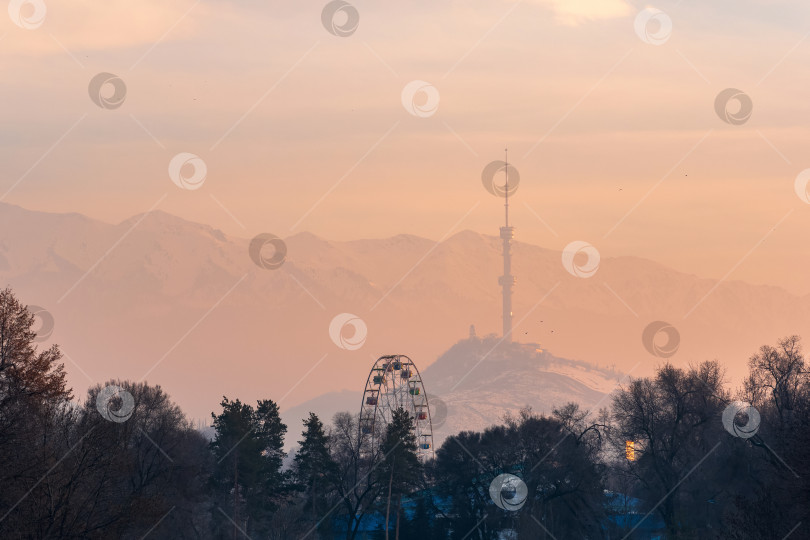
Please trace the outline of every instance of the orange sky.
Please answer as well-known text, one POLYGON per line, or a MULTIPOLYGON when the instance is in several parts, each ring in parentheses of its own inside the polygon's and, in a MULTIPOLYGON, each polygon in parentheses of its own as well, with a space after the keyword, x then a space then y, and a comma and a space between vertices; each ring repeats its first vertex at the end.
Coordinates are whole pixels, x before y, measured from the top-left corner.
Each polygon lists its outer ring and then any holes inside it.
MULTIPOLYGON (((797 294, 808 294, 810 206, 794 192, 795 177, 810 166, 805 147, 810 131, 807 24, 810 5, 772 0, 698 2, 665 0, 655 5, 673 24, 662 45, 645 43, 633 25, 644 4, 621 0, 415 1, 399 6, 353 0, 360 18, 357 30, 346 38, 329 34, 321 22, 325 0, 281 3, 218 0, 138 1, 47 0, 44 22, 29 30, 0 15, 0 117, 2 121, 0 191, 1 200, 36 210, 78 212, 115 223, 149 209, 167 193, 158 208, 247 238, 264 231, 283 237, 305 229, 333 240, 386 236, 405 232, 436 239, 465 228, 496 235, 503 207, 481 187, 480 170, 507 147, 522 179, 512 212, 518 239, 560 250, 572 240, 587 240, 605 255, 638 255, 698 275, 780 285, 797 294), (207 165, 207 176, 199 190, 181 190, 168 178, 169 161, 180 152, 196 153, 207 165), (728 125, 714 112, 715 95, 729 87, 742 89, 753 101, 753 115, 742 125, 728 125), (112 72, 127 84, 123 106, 105 111, 88 97, 88 83, 99 72, 112 72), (437 109, 423 118, 410 114, 403 105, 401 91, 413 80, 428 81, 440 96, 437 109)), ((664 30, 655 19, 646 26, 648 41, 664 30)), ((34 16, 31 6, 22 5, 24 18, 34 16)))

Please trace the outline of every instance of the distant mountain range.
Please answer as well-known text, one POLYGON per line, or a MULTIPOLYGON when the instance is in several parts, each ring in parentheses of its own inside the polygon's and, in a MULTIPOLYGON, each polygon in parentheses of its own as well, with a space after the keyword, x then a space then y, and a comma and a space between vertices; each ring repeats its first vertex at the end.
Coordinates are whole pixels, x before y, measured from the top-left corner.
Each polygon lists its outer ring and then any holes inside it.
MULTIPOLYGON (((441 242, 407 235, 339 242, 302 233, 286 238, 287 259, 279 269, 262 269, 249 257, 249 238, 235 238, 209 227, 157 211, 112 225, 75 214, 51 214, 0 203, 0 285, 10 285, 25 303, 43 307, 55 317, 54 333, 42 344, 59 343, 64 349, 70 381, 79 397, 88 385, 116 377, 160 383, 192 418, 208 417, 223 395, 250 400, 272 397, 287 409, 330 392, 346 390, 346 397, 361 390, 372 362, 383 354, 407 354, 423 369, 430 393, 444 392, 461 360, 431 364, 475 325, 480 336, 500 331, 500 239, 463 230, 441 242), (342 313, 354 314, 366 324, 368 336, 359 348, 335 345, 329 334, 330 321, 342 313)), ((702 279, 637 257, 602 257, 598 270, 591 278, 577 278, 563 268, 560 252, 515 241, 513 253, 515 341, 533 343, 556 356, 639 375, 649 373, 662 359, 651 354, 642 342, 642 331, 651 321, 666 321, 678 329, 680 344, 670 361, 680 365, 715 357, 725 363, 731 376, 743 373, 747 358, 761 346, 789 333, 807 334, 810 327, 810 297, 797 297, 780 288, 702 279)), ((515 379, 510 403, 545 403, 542 393, 589 395, 562 379, 557 390, 515 379)), ((497 379, 500 367, 489 358, 476 371, 489 369, 501 405, 506 381, 497 379)), ((466 381, 456 389, 458 403, 473 403, 473 395, 486 395, 482 388, 464 390, 466 381)))

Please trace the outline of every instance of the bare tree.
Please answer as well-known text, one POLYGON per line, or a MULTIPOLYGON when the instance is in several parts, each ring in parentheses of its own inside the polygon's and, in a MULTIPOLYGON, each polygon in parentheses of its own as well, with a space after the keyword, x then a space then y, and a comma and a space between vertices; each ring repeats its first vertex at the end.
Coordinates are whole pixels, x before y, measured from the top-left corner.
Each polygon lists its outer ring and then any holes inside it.
MULTIPOLYGON (((332 457, 337 466, 334 486, 338 501, 331 507, 332 511, 321 519, 331 519, 337 511, 346 522, 346 540, 354 540, 365 517, 374 510, 374 506, 383 491, 384 486, 375 472, 381 460, 380 445, 378 440, 370 433, 363 433, 360 427, 359 416, 346 412, 335 414, 329 435, 332 457)), ((384 433, 384 426, 378 425, 373 428, 379 433, 384 433)))
POLYGON ((686 507, 689 500, 711 500, 716 484, 706 481, 706 473, 720 470, 717 451, 722 429, 718 418, 729 399, 723 384, 723 371, 717 362, 705 362, 684 371, 669 364, 660 367, 654 378, 634 379, 614 395, 612 408, 614 425, 611 440, 619 466, 619 473, 630 475, 639 487, 638 494, 646 501, 651 512, 655 511, 665 523, 670 538, 688 537, 690 524, 718 518, 702 508, 686 507), (624 459, 626 440, 635 442, 635 460, 624 459), (683 492, 693 492, 689 498, 683 492))

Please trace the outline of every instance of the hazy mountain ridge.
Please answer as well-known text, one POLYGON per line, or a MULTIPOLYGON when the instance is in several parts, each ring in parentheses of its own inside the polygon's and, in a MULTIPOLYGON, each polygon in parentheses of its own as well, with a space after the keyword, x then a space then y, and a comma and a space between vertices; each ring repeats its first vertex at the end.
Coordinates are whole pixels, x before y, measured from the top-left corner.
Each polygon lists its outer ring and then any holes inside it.
MULTIPOLYGON (((246 398, 273 397, 284 409, 335 389, 361 389, 372 361, 383 354, 406 353, 428 374, 427 367, 475 324, 481 335, 500 331, 500 291, 496 277, 502 273, 499 238, 470 231, 457 232, 440 243, 410 235, 338 242, 301 232, 285 239, 289 258, 278 271, 258 269, 247 254, 248 239, 232 237, 218 230, 157 211, 112 225, 74 214, 49 214, 0 203, 0 282, 12 286, 24 302, 45 307, 57 320, 50 342, 60 343, 69 356, 67 368, 76 391, 115 376, 161 383, 193 417, 206 417, 223 395, 246 398), (341 350, 329 339, 328 326, 334 315, 353 312, 368 324, 368 338, 360 350, 341 350)), ((575 278, 562 268, 560 252, 519 242, 514 243, 513 273, 517 276, 514 300, 515 341, 535 342, 555 355, 627 371, 637 366, 634 375, 646 374, 662 359, 652 356, 641 343, 642 329, 653 320, 666 320, 680 330, 680 350, 670 360, 683 365, 712 357, 727 363, 730 373, 741 372, 748 357, 761 345, 791 333, 805 333, 810 326, 810 296, 796 297, 779 288, 732 281, 722 283, 679 272, 639 257, 602 257, 598 272, 590 279, 575 278)))

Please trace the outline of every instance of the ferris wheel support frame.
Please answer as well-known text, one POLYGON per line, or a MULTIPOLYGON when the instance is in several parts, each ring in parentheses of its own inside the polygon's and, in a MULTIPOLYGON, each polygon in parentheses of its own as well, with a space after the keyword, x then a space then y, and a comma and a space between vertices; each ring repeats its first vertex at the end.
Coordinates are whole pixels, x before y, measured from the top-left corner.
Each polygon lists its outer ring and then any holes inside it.
POLYGON ((390 421, 394 406, 405 408, 411 415, 417 440, 417 454, 420 460, 424 461, 435 456, 431 413, 428 398, 420 372, 414 362, 406 355, 383 355, 376 360, 368 375, 362 398, 358 428, 358 441, 361 446, 365 436, 371 436, 371 448, 374 449, 384 435, 377 433, 381 423, 387 425, 390 421), (426 413, 425 418, 421 418, 420 412, 426 413), (421 400, 417 403, 416 396, 420 396, 421 400), (408 377, 402 377, 403 373, 408 373, 408 377))

